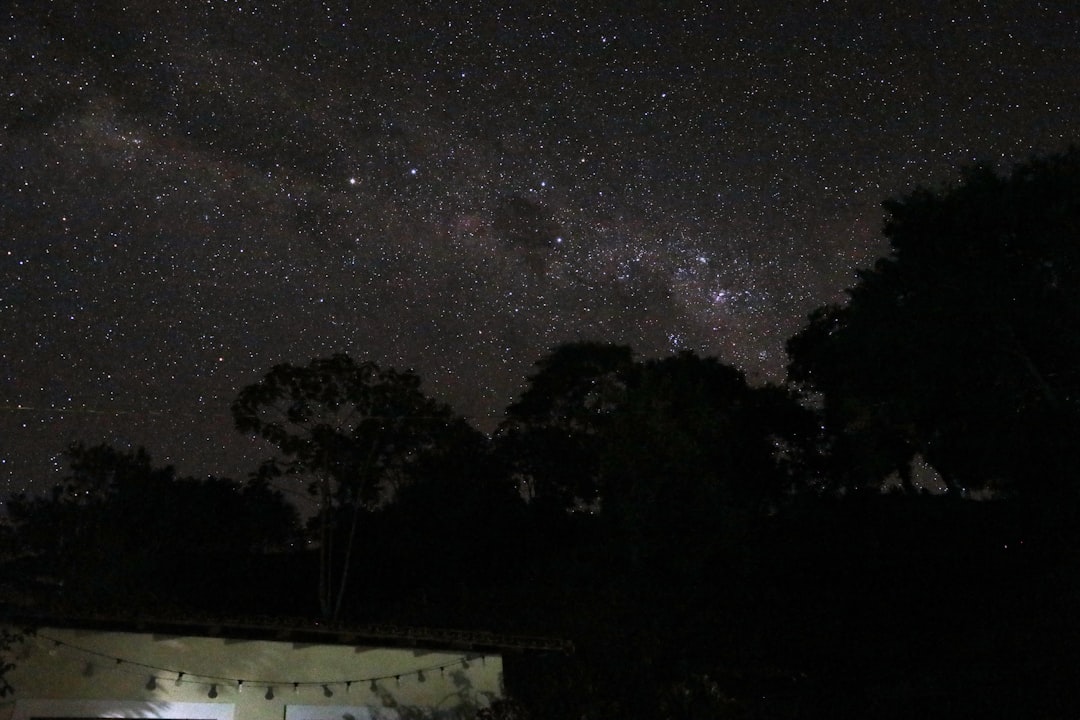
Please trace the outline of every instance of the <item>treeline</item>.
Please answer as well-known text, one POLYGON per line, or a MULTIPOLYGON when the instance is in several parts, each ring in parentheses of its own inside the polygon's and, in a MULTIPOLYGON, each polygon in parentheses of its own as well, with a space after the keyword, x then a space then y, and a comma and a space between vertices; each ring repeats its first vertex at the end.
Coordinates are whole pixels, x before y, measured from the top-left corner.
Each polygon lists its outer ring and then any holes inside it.
POLYGON ((299 615, 346 623, 383 621, 560 636, 575 643, 574 655, 507 657, 508 688, 516 703, 500 710, 535 717, 844 717, 1065 716, 1080 706, 1069 672, 1078 658, 1077 477, 1080 442, 1080 151, 1021 164, 1007 176, 982 167, 966 172, 959 183, 886 202, 890 254, 860 275, 845 305, 820 308, 789 344, 789 379, 784 385, 752 386, 738 369, 691 353, 640 359, 627 347, 592 341, 562 345, 542 358, 494 434, 485 434, 423 392, 419 376, 340 355, 276 367, 239 393, 231 408, 238 431, 265 440, 275 452, 244 481, 179 478, 140 452, 71 445, 69 476, 47 497, 12 497, 6 534, 11 569, 62 584, 54 595, 91 603, 207 612, 299 615), (304 519, 277 489, 289 483, 310 492, 318 512, 304 519), (911 468, 921 458, 937 470, 943 489, 934 495, 918 489, 911 468))

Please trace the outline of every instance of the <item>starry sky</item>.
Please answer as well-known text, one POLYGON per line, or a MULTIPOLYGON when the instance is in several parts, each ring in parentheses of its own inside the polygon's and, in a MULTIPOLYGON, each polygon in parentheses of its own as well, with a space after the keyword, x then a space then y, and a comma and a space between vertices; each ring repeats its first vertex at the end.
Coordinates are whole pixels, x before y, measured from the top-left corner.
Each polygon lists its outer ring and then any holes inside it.
POLYGON ((820 303, 841 301, 857 270, 885 252, 880 202, 920 184, 946 182, 963 165, 982 161, 1002 168, 1080 140, 1080 8, 1072 1, 747 1, 431 2, 17 1, 3 15, 0 67, 0 489, 46 489, 64 470, 60 451, 72 440, 144 447, 185 474, 243 477, 268 451, 234 432, 228 407, 237 392, 279 362, 300 363, 337 352, 420 373, 428 391, 486 430, 494 426, 539 357, 561 341, 592 339, 629 344, 643 357, 687 348, 735 364, 757 381, 782 379, 785 341, 820 303))

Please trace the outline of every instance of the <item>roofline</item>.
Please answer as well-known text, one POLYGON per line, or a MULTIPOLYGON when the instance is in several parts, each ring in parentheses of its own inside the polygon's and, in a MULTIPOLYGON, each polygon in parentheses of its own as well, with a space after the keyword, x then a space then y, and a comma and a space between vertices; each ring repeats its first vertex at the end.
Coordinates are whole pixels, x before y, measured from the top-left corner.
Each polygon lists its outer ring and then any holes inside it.
POLYGON ((573 644, 567 640, 528 636, 506 635, 484 631, 411 627, 383 624, 353 626, 287 617, 202 617, 166 618, 143 614, 126 616, 91 613, 36 613, 21 608, 0 610, 0 623, 31 628, 47 627, 173 635, 190 635, 247 640, 261 640, 311 644, 366 645, 376 644, 388 647, 438 649, 499 654, 531 651, 573 653, 573 644))

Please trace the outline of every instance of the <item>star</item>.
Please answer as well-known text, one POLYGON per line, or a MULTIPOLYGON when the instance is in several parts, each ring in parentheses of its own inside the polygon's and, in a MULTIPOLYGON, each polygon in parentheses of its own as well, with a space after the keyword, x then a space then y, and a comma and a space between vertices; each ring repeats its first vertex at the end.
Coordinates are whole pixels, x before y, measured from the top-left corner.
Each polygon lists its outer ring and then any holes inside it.
POLYGON ((883 252, 880 203, 885 197, 954 177, 964 163, 989 162, 1002 168, 1080 138, 1080 55, 1074 52, 1080 17, 1047 5, 1021 8, 955 4, 922 12, 767 2, 733 2, 722 16, 689 2, 653 8, 604 0, 576 13, 554 14, 509 5, 457 6, 452 19, 417 6, 391 16, 360 8, 299 20, 285 8, 158 4, 135 12, 104 8, 72 18, 21 7, 8 18, 1 113, 3 232, 0 242, 0 370, 0 478, 12 489, 47 489, 61 472, 52 460, 69 440, 146 446, 156 462, 174 464, 183 473, 244 477, 266 452, 234 432, 227 407, 238 391, 275 365, 343 352, 387 366, 416 369, 430 392, 488 431, 522 387, 533 363, 561 341, 592 339, 626 343, 644 357, 691 349, 738 366, 757 381, 783 379, 785 343, 815 306, 844 300, 843 289, 883 252))

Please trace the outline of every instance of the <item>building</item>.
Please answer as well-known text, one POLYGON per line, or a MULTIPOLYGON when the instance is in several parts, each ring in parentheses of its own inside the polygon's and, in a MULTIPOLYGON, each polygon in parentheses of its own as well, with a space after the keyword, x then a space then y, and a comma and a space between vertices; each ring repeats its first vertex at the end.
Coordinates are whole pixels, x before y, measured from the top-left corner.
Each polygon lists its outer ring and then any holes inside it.
POLYGON ((0 700, 0 720, 73 719, 112 717, 162 718, 168 720, 407 720, 413 718, 470 718, 502 697, 502 655, 505 650, 565 650, 559 643, 529 638, 495 636, 490 634, 388 627, 349 629, 282 621, 192 622, 69 617, 59 621, 38 621, 35 632, 12 650, 15 668, 6 675, 15 692, 0 700))

